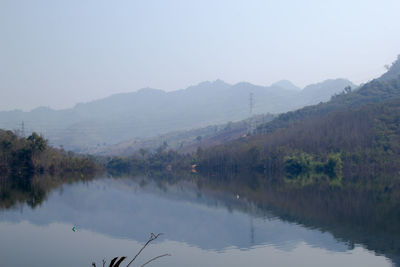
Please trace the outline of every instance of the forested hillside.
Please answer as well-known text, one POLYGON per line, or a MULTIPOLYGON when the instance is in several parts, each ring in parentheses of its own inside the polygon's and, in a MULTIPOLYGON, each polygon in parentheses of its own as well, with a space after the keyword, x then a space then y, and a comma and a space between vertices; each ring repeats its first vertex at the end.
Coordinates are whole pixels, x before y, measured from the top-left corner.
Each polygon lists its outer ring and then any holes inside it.
POLYGON ((348 87, 342 92, 331 97, 330 101, 316 105, 308 106, 298 110, 281 114, 274 120, 258 127, 257 132, 260 133, 268 133, 280 128, 286 127, 294 123, 304 120, 322 116, 335 111, 357 108, 370 103, 378 103, 388 99, 392 99, 400 96, 400 67, 400 58, 393 63, 391 68, 381 77, 370 82, 362 86, 356 90, 352 90, 352 88, 348 87), (387 77, 396 77, 388 81, 387 77), (391 76, 387 76, 389 72, 391 76))
POLYGON ((297 170, 292 170, 300 176, 303 174, 307 175, 319 170, 311 170, 313 163, 326 163, 330 159, 334 159, 334 165, 340 168, 332 176, 357 177, 374 177, 382 175, 397 175, 400 170, 400 128, 399 124, 400 110, 400 99, 386 101, 380 104, 370 104, 356 110, 349 110, 337 112, 316 118, 309 119, 300 123, 294 124, 265 135, 256 135, 250 138, 242 138, 234 142, 204 150, 198 151, 197 155, 200 169, 207 171, 218 171, 237 172, 254 169, 264 172, 273 176, 284 176, 289 163, 297 163, 297 170))
MULTIPOLYGON (((197 151, 189 157, 199 172, 206 174, 220 173, 231 174, 253 171, 261 172, 271 179, 284 179, 304 184, 316 182, 326 182, 339 185, 343 182, 371 181, 394 181, 392 177, 399 177, 400 165, 400 122, 400 75, 391 80, 377 79, 364 85, 356 91, 352 91, 350 87, 346 87, 343 92, 332 97, 329 102, 307 107, 296 111, 282 114, 271 121, 260 126, 255 133, 250 136, 245 135, 235 140, 204 149, 199 144, 197 151)), ((162 146, 156 152, 147 154, 133 160, 125 159, 125 168, 143 169, 142 165, 151 166, 155 161, 158 171, 170 166, 173 170, 177 157, 181 168, 183 157, 175 153, 168 152, 168 146, 162 146)), ((391 66, 396 68, 398 60, 391 66)), ((186 156, 185 163, 189 162, 186 156)), ((393 73, 393 69, 388 70, 393 73)))
POLYGON ((264 123, 272 120, 276 116, 268 113, 266 114, 253 116, 247 119, 236 122, 229 122, 224 124, 212 125, 200 128, 189 130, 169 132, 169 133, 147 138, 138 138, 113 145, 109 145, 97 146, 86 151, 87 153, 99 156, 128 156, 141 153, 139 152, 151 153, 157 150, 160 146, 164 146, 169 149, 175 150, 181 153, 187 153, 196 151, 199 146, 203 148, 221 144, 234 140, 251 132, 253 128, 264 123))
MULTIPOLYGON (((329 102, 304 108, 297 111, 283 114, 279 116, 271 122, 259 127, 256 134, 249 138, 241 138, 233 142, 207 149, 197 151, 196 156, 199 171, 207 173, 236 173, 244 171, 255 170, 265 173, 268 177, 280 179, 284 178, 288 181, 298 181, 302 184, 326 181, 333 184, 366 182, 371 184, 383 182, 387 185, 398 182, 400 167, 400 74, 394 80, 376 79, 366 84, 354 93, 350 90, 334 97, 329 102)), ((397 66, 398 61, 392 65, 397 66)))
POLYGON ((109 170, 126 172, 145 172, 175 170, 190 170, 191 166, 205 176, 214 175, 223 177, 246 173, 256 172, 264 175, 265 179, 298 183, 302 185, 313 183, 326 183, 339 186, 361 184, 365 186, 381 186, 389 188, 400 186, 400 122, 400 98, 395 98, 376 104, 368 104, 362 107, 333 112, 319 117, 314 117, 267 134, 258 134, 248 137, 242 137, 234 141, 204 149, 198 148, 196 152, 190 155, 184 155, 168 149, 162 145, 157 151, 131 157, 119 158, 112 158, 108 165, 109 170))
POLYGON ((43 107, 35 109, 30 112, 14 111, 0 112, 0 128, 11 130, 22 129, 22 121, 26 130, 41 133, 49 139, 50 143, 56 146, 62 145, 66 149, 84 152, 90 148, 109 145, 139 138, 153 137, 175 131, 182 131, 243 120, 252 115, 270 113, 280 113, 328 100, 334 94, 342 91, 345 86, 355 86, 350 81, 342 79, 329 80, 306 87, 302 90, 298 90, 295 86, 287 82, 279 82, 271 86, 258 86, 243 82, 233 85, 228 84, 220 80, 212 82, 205 82, 180 90, 169 92, 147 88, 135 92, 118 94, 102 99, 87 103, 78 104, 74 108, 62 110, 54 110, 43 107), (250 115, 249 99, 251 93, 253 98, 252 113, 250 115))

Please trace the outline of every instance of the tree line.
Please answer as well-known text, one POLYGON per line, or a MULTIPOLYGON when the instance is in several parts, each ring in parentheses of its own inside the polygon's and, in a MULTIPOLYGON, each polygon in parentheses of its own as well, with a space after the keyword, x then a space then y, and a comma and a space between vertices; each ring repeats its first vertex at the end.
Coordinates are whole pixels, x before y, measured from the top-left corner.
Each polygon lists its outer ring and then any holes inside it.
POLYGON ((79 155, 49 146, 47 140, 42 136, 34 132, 30 136, 26 137, 21 136, 11 131, 0 130, 0 207, 11 207, 18 202, 24 202, 33 207, 41 203, 49 190, 65 182, 80 180, 92 179, 98 171, 103 170, 103 166, 96 161, 93 157, 79 155))

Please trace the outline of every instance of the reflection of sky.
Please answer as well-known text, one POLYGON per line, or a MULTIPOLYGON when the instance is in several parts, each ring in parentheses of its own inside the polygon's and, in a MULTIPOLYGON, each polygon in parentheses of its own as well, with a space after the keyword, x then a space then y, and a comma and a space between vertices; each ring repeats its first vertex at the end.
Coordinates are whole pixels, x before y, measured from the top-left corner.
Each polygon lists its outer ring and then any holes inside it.
MULTIPOLYGON (((103 258, 109 260, 116 256, 128 256, 130 260, 142 246, 134 240, 118 239, 84 230, 72 233, 70 225, 55 223, 50 224, 45 227, 39 226, 25 222, 14 224, 0 222, 0 255, 2 266, 13 267, 21 266, 38 267, 53 267, 90 266, 91 261, 95 261, 99 264, 103 258)), ((390 266, 390 262, 383 257, 378 257, 371 252, 359 247, 347 253, 333 252, 313 247, 301 242, 290 252, 278 249, 273 246, 256 246, 249 250, 240 250, 236 248, 228 248, 223 251, 204 250, 184 243, 166 240, 162 236, 159 241, 145 249, 134 266, 139 266, 152 257, 169 252, 172 256, 161 259, 150 266, 177 267, 231 266, 235 267, 250 266, 254 267, 261 266, 280 266, 284 267, 303 266, 311 267, 316 266, 332 267, 343 266, 381 267, 390 266)))
MULTIPOLYGON (((219 252, 225 254, 232 250, 251 253, 255 248, 260 249, 266 246, 275 251, 281 251, 287 253, 295 253, 301 247, 306 246, 321 250, 335 252, 347 252, 347 245, 337 241, 327 232, 323 233, 317 230, 308 229, 302 226, 282 221, 271 216, 262 218, 254 217, 234 209, 230 211, 222 204, 220 199, 208 197, 204 194, 200 197, 195 188, 174 187, 161 190, 151 184, 141 189, 134 181, 122 180, 117 181, 109 180, 98 180, 88 184, 63 185, 63 191, 56 191, 50 194, 48 200, 39 207, 33 210, 27 207, 22 210, 4 211, 0 212, 0 233, 2 227, 20 229, 13 224, 21 225, 28 230, 39 225, 41 230, 57 227, 65 228, 69 231, 73 224, 78 225, 78 232, 94 232, 100 234, 105 238, 127 242, 144 242, 147 238, 147 233, 154 232, 162 232, 167 234, 163 237, 173 243, 209 251, 209 253, 219 252), (21 223, 26 220, 30 223, 21 223)), ((225 195, 225 201, 231 200, 230 206, 234 206, 234 201, 240 201, 225 195)), ((0 243, 4 243, 3 234, 0 243)), ((99 244, 91 244, 94 248, 99 244)))

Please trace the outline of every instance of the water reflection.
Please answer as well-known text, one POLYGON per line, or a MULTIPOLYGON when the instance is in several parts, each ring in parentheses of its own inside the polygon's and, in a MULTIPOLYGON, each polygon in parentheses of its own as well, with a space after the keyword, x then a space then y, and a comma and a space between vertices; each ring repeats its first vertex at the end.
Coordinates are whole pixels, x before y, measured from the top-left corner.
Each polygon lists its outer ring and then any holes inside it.
MULTIPOLYGON (((156 245, 157 250, 165 248, 166 244, 171 244, 166 250, 180 259, 181 263, 176 263, 174 259, 167 261, 175 262, 173 266, 193 266, 204 261, 198 259, 198 263, 182 252, 193 249, 192 254, 201 255, 201 253, 213 258, 208 265, 221 260, 216 255, 227 259, 241 255, 256 266, 261 266, 264 261, 272 263, 271 259, 290 262, 299 257, 304 261, 311 260, 303 257, 309 254, 314 260, 306 266, 328 266, 324 261, 328 258, 333 262, 338 262, 355 257, 361 263, 366 264, 375 263, 391 265, 384 257, 378 257, 357 245, 344 232, 357 230, 344 226, 339 230, 323 224, 318 225, 318 221, 312 218, 308 221, 284 209, 272 209, 265 200, 262 204, 251 198, 251 194, 236 189, 222 190, 217 186, 199 186, 198 180, 182 181, 175 183, 156 181, 142 177, 126 179, 112 179, 106 178, 60 186, 49 194, 46 201, 33 210, 25 204, 0 212, 1 258, 11 259, 9 254, 4 254, 12 248, 12 244, 18 246, 25 242, 29 244, 34 241, 15 238, 17 232, 29 233, 35 241, 42 239, 31 231, 38 231, 50 239, 44 245, 48 250, 56 240, 62 240, 74 233, 70 229, 74 225, 79 226, 75 242, 82 242, 82 238, 96 239, 100 238, 120 249, 107 251, 108 245, 93 241, 82 252, 76 252, 81 260, 90 263, 90 258, 82 256, 90 254, 100 259, 112 251, 120 255, 127 251, 123 244, 132 247, 131 251, 141 246, 138 242, 145 242, 150 232, 166 232, 165 241, 156 245), (99 251, 107 253, 99 256, 99 251), (278 255, 291 259, 279 258, 278 255), (253 254, 258 256, 252 259, 253 254), (183 261, 189 264, 182 265, 183 261)), ((397 254, 387 253, 394 262, 397 254)), ((58 251, 59 260, 67 257, 58 251)), ((248 265, 239 260, 235 266, 248 265)), ((398 243, 393 242, 394 252, 398 243)), ((281 266, 292 266, 294 265, 277 264, 281 266)), ((371 233, 369 239, 375 239, 371 233)), ((26 253, 31 250, 27 249, 22 252, 26 253)))

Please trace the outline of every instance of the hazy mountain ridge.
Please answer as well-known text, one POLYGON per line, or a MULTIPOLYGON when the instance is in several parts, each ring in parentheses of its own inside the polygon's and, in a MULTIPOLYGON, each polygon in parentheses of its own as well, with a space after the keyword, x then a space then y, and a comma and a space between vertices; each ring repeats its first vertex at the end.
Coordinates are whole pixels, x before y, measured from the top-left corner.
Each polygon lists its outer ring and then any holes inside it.
POLYGON ((212 82, 204 82, 188 88, 170 92, 148 88, 142 89, 136 92, 116 94, 109 97, 86 103, 77 104, 74 108, 61 110, 53 110, 49 108, 38 108, 28 112, 16 111, 0 112, 0 127, 7 129, 20 129, 23 121, 26 133, 36 131, 43 133, 53 145, 62 145, 66 148, 77 151, 105 143, 110 144, 132 139, 138 137, 148 137, 166 133, 172 131, 204 127, 210 125, 242 120, 249 117, 249 95, 253 93, 253 114, 280 113, 295 109, 316 101, 327 101, 332 94, 341 92, 346 85, 355 86, 350 81, 339 79, 326 81, 316 85, 310 89, 298 91, 293 89, 289 82, 279 82, 271 86, 258 86, 244 82, 233 85, 228 84, 220 80, 212 82))
POLYGON ((287 80, 281 80, 279 81, 274 83, 270 86, 275 86, 280 87, 287 90, 299 91, 303 90, 302 89, 293 84, 291 81, 287 80))
POLYGON ((387 72, 380 77, 365 84, 355 90, 334 95, 330 101, 316 105, 312 105, 293 111, 281 114, 272 121, 258 127, 258 133, 266 133, 275 131, 277 129, 284 128, 290 125, 301 121, 318 117, 337 111, 349 109, 355 109, 367 104, 379 103, 386 100, 400 97, 400 57, 399 56, 387 72))
MULTIPOLYGON (((199 171, 210 176, 217 173, 233 174, 242 172, 257 171, 264 174, 270 179, 276 179, 282 182, 291 181, 302 185, 313 184, 352 186, 359 188, 361 183, 367 187, 389 190, 388 188, 398 189, 400 185, 399 173, 400 165, 400 127, 399 123, 400 111, 400 72, 395 79, 383 81, 379 78, 364 85, 358 90, 352 92, 348 90, 342 94, 332 97, 331 101, 282 114, 270 122, 259 127, 255 133, 249 137, 241 138, 199 151, 192 155, 197 161, 199 171)), ((398 198, 398 191, 393 190, 393 198, 398 198)))
MULTIPOLYGON (((258 133, 271 131, 276 128, 285 127, 286 123, 292 123, 325 114, 333 111, 351 108, 355 108, 365 103, 373 103, 387 99, 394 98, 400 93, 395 90, 388 89, 386 84, 380 83, 381 77, 363 86, 359 89, 355 88, 353 92, 335 94, 334 87, 346 84, 346 80, 342 79, 330 80, 330 86, 324 86, 324 83, 315 84, 305 87, 301 93, 305 99, 312 99, 317 102, 318 97, 324 97, 319 91, 324 90, 332 93, 333 97, 329 102, 303 108, 299 110, 279 115, 276 120, 270 123, 269 121, 273 120, 274 116, 254 118, 254 122, 255 126, 259 126, 258 133), (263 127, 262 121, 266 122, 263 127)), ((168 147, 181 152, 194 152, 198 147, 205 148, 217 145, 220 145, 246 135, 248 131, 250 122, 248 119, 231 124, 229 128, 225 125, 211 126, 182 133, 176 133, 174 141, 178 140, 185 144, 179 147, 175 145, 168 147), (197 138, 195 134, 201 136, 201 141, 189 140, 189 142, 183 138, 188 135, 193 139, 197 138), (226 128, 222 130, 216 131, 208 130, 213 127, 219 129, 226 128)), ((145 140, 138 140, 134 142, 120 144, 118 149, 125 148, 125 152, 118 155, 126 155, 129 150, 131 155, 134 151, 138 152, 139 148, 150 148, 149 143, 152 143, 152 148, 155 149, 155 142, 156 138, 152 138, 145 140)), ((159 137, 157 145, 162 145, 161 140, 167 141, 171 140, 171 136, 167 134, 159 137)), ((118 156, 116 147, 109 147, 107 152, 118 156)), ((282 81, 274 84, 281 84, 291 86, 290 81, 282 81)))
POLYGON ((242 138, 206 149, 195 155, 201 158, 198 163, 207 171, 211 172, 225 168, 229 170, 248 169, 259 169, 272 174, 278 170, 283 178, 288 162, 284 162, 291 156, 301 153, 311 154, 310 158, 328 158, 338 152, 338 169, 340 166, 340 178, 343 164, 343 177, 350 178, 355 180, 369 176, 373 177, 384 174, 389 175, 398 174, 400 163, 398 159, 400 152, 400 135, 398 119, 400 114, 400 76, 400 56, 388 71, 395 79, 387 80, 388 75, 385 74, 354 91, 348 90, 335 96, 328 102, 281 114, 271 121, 259 126, 255 134, 248 138, 242 138))

